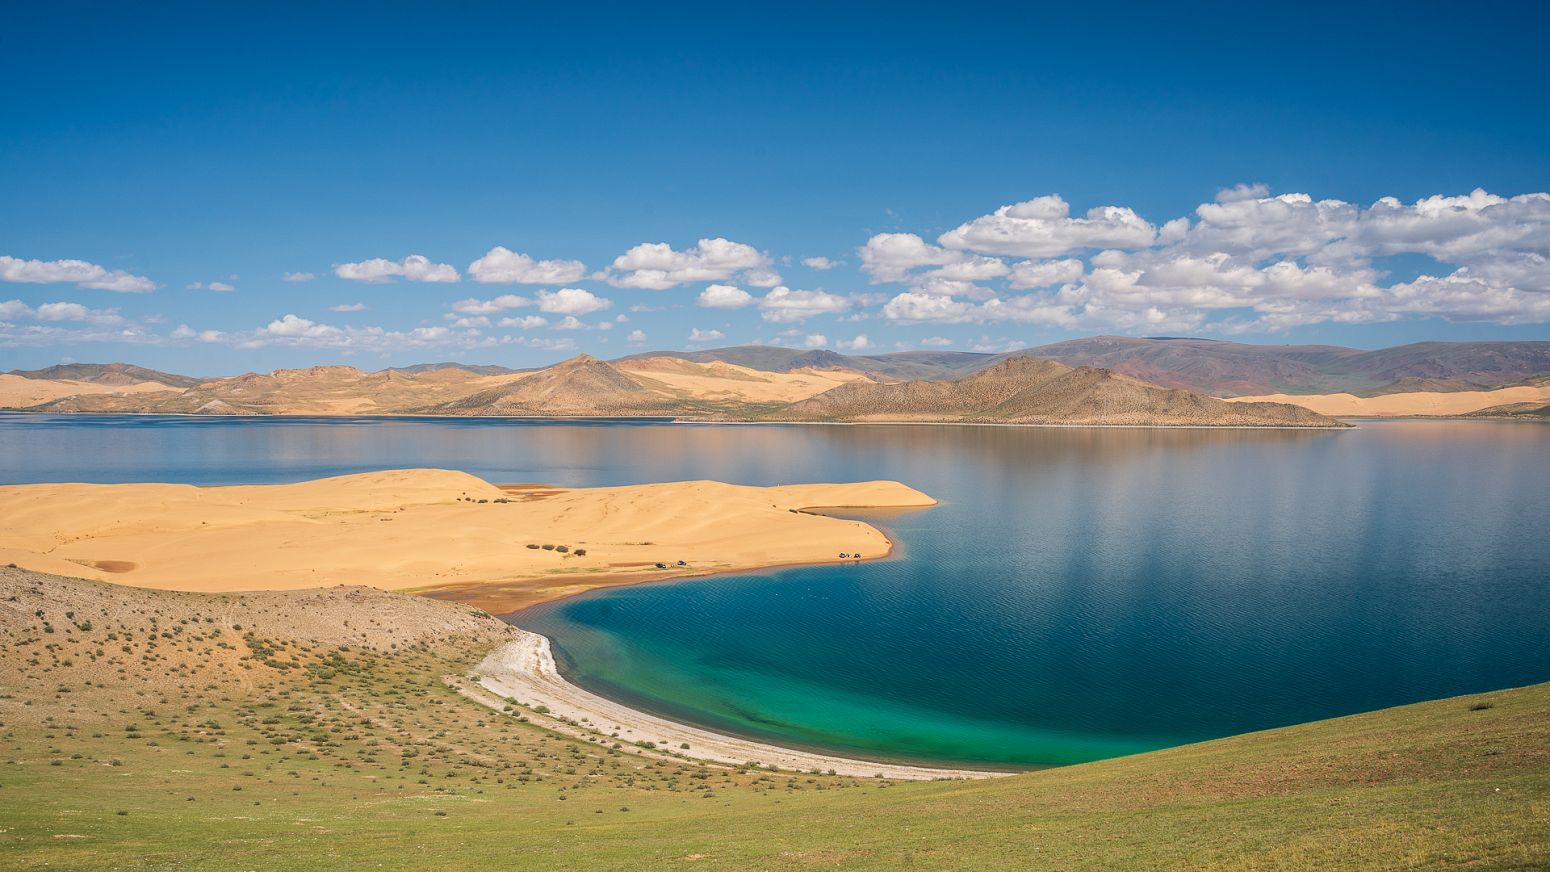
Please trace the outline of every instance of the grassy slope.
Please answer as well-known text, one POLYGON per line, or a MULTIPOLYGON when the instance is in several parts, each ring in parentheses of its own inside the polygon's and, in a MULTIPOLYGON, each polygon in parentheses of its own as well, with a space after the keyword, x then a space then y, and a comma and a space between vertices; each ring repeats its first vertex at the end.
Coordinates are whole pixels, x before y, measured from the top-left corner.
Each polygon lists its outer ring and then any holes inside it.
MULTIPOLYGON (((308 603, 309 632, 287 639, 270 601, 146 593, 92 622, 85 606, 123 590, 100 585, 64 602, 46 585, 0 597, 0 664, 10 676, 0 692, 0 868, 587 868, 1073 868, 1532 867, 1550 855, 1550 684, 1436 702, 988 782, 914 784, 716 769, 568 740, 466 702, 439 679, 465 670, 490 644, 449 634, 371 638, 341 649, 321 624, 349 619, 356 629, 404 598, 386 594, 308 603)), ((425 621, 419 602, 398 617, 425 621)))

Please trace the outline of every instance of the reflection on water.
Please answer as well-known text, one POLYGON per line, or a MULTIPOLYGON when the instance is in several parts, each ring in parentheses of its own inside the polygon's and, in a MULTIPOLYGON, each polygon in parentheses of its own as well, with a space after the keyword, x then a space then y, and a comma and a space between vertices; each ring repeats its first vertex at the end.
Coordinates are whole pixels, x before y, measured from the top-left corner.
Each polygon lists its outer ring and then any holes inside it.
POLYGON ((992 763, 1069 762, 1451 694, 1550 680, 1550 425, 1491 421, 1371 422, 1346 432, 891 426, 735 426, 440 420, 113 419, 0 416, 0 480, 267 482, 401 466, 457 467, 494 481, 592 486, 705 477, 750 484, 895 478, 934 495, 942 506, 881 520, 903 543, 906 559, 615 590, 523 613, 521 621, 555 637, 574 677, 589 686, 709 725, 859 753, 992 763))

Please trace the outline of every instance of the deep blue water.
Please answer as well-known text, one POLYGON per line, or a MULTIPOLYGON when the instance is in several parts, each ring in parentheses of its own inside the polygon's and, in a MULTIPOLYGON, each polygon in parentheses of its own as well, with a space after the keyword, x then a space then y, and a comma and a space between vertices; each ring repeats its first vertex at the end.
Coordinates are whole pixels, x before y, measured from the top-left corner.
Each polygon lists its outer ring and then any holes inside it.
POLYGON ((490 479, 589 486, 703 477, 751 484, 896 478, 942 499, 938 508, 874 518, 902 544, 897 559, 854 566, 811 568, 616 589, 529 610, 516 620, 554 638, 572 678, 596 690, 721 729, 865 755, 992 764, 1049 764, 1089 759, 1432 698, 1550 680, 1550 425, 1491 421, 1370 421, 1349 432, 1078 429, 908 426, 735 426, 439 420, 56 418, 0 416, 0 481, 97 481, 272 482, 399 466, 456 467, 490 479))

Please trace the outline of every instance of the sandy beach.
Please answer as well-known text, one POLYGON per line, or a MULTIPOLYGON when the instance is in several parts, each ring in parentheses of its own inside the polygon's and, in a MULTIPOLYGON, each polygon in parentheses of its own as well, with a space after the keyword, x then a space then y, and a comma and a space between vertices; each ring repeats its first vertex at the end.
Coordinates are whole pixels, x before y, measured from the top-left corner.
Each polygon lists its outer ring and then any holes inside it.
POLYGON ((879 777, 904 780, 993 777, 1002 773, 975 770, 943 769, 866 761, 764 744, 670 721, 617 703, 572 684, 559 673, 547 637, 518 629, 518 638, 493 651, 476 669, 477 685, 458 683, 465 695, 500 711, 513 700, 522 707, 519 714, 541 722, 554 722, 555 729, 580 737, 625 744, 650 743, 649 747, 706 761, 735 765, 750 763, 787 770, 818 771, 860 777, 879 777))

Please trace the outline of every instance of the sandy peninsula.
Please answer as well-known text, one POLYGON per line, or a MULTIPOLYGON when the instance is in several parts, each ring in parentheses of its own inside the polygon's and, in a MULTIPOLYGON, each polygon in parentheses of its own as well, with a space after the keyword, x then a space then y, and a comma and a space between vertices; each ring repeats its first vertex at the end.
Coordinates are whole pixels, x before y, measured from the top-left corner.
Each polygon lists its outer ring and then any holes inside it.
POLYGON ((284 485, 213 487, 161 484, 43 484, 0 487, 0 559, 29 569, 145 587, 208 592, 293 589, 359 583, 389 590, 447 587, 496 612, 600 587, 679 575, 717 573, 788 564, 840 561, 840 553, 871 558, 887 555, 892 543, 870 524, 805 512, 814 507, 923 507, 935 504, 929 496, 896 482, 749 487, 706 481, 575 489, 535 485, 496 486, 460 471, 423 469, 366 473, 284 485))

